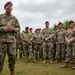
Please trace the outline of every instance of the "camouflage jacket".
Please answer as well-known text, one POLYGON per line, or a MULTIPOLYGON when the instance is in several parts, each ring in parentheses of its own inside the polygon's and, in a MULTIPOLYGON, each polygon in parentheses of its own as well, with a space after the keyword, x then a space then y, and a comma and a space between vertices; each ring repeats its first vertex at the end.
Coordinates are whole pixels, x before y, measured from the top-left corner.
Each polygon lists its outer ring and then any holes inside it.
POLYGON ((75 29, 74 28, 72 29, 68 29, 66 32, 66 41, 69 40, 71 40, 72 44, 74 44, 75 46, 75 29))
POLYGON ((26 32, 22 33, 22 42, 26 42, 30 41, 32 44, 32 34, 29 32, 24 31, 26 32))
POLYGON ((43 40, 42 38, 42 34, 41 33, 37 34, 35 33, 33 36, 33 43, 36 44, 42 44, 43 40))
POLYGON ((48 28, 44 28, 42 31, 43 36, 43 40, 45 40, 45 38, 48 38, 49 41, 54 41, 52 40, 54 36, 54 31, 53 33, 52 29, 48 28))
POLYGON ((21 44, 22 42, 22 33, 20 32, 16 34, 16 42, 17 44, 21 44))
POLYGON ((56 42, 59 43, 64 43, 65 45, 66 40, 65 39, 66 35, 66 31, 63 29, 60 29, 56 30, 55 34, 56 42))
POLYGON ((4 14, 0 15, 0 42, 8 42, 6 43, 10 42, 8 43, 16 42, 16 40, 15 36, 17 32, 20 32, 20 26, 17 19, 12 15, 10 16, 5 15, 7 14, 4 14), (7 33, 3 31, 3 28, 8 27, 6 26, 13 27, 14 31, 12 32, 7 32, 7 33))

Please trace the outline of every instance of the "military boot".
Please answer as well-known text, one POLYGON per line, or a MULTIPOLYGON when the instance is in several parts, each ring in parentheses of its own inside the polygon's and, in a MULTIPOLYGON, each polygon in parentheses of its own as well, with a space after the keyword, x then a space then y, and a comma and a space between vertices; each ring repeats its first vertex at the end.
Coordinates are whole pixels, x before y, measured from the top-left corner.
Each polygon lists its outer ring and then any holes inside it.
POLYGON ((55 62, 56 63, 58 63, 59 62, 58 58, 55 62))
POLYGON ((46 62, 45 58, 43 61, 43 64, 47 63, 46 62))
POLYGON ((37 63, 37 60, 35 59, 33 59, 33 63, 37 63))
POLYGON ((48 61, 52 64, 54 62, 51 60, 48 61))
POLYGON ((25 63, 29 62, 28 61, 28 59, 26 57, 25 63))
POLYGON ((62 68, 67 68, 68 67, 68 63, 65 63, 65 64, 60 67, 62 68))
POLYGON ((75 63, 72 68, 73 69, 75 70, 75 63))
POLYGON ((14 71, 10 71, 10 75, 15 75, 14 71))

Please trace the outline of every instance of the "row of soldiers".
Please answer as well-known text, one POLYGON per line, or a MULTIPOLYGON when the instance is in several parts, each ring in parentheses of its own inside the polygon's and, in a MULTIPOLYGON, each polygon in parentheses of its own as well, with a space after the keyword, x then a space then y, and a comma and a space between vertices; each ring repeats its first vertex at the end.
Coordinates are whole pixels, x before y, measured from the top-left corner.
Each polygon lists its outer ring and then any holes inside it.
POLYGON ((29 29, 29 27, 25 27, 25 30, 21 33, 20 34, 19 38, 18 36, 19 40, 18 38, 20 45, 19 44, 20 52, 20 56, 22 59, 22 49, 20 48, 23 48, 23 54, 25 58, 25 62, 27 63, 30 56, 32 58, 34 63, 37 63, 38 62, 38 58, 43 59, 43 62, 44 64, 47 63, 47 58, 51 64, 52 62, 53 64, 54 59, 56 63, 57 62, 62 61, 66 63, 62 66, 62 68, 66 68, 71 59, 72 59, 72 60, 74 64, 72 68, 75 69, 75 30, 74 21, 70 21, 69 23, 69 27, 66 29, 62 29, 62 24, 63 23, 59 22, 57 27, 56 25, 54 29, 49 28, 49 24, 50 25, 48 21, 46 21, 45 24, 45 28, 41 30, 42 29, 36 29, 34 33, 32 32, 32 28, 29 29))

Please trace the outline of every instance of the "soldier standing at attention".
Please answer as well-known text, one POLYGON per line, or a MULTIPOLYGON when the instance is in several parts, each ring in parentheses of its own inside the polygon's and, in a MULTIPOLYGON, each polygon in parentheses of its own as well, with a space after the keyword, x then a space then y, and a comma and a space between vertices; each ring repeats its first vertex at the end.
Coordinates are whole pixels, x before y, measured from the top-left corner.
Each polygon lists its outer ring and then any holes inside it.
MULTIPOLYGON (((43 58, 43 49, 41 44, 41 49, 39 51, 39 57, 41 61, 43 58)), ((39 28, 39 34, 43 37, 41 32, 41 28, 39 28)))
POLYGON ((22 33, 22 38, 23 48, 25 57, 25 61, 27 64, 29 56, 30 56, 30 58, 33 58, 32 47, 32 35, 29 31, 29 27, 25 27, 25 31, 26 32, 22 33))
POLYGON ((66 52, 67 50, 65 63, 62 67, 61 65, 61 68, 65 68, 69 66, 68 65, 70 61, 71 60, 72 60, 74 64, 72 68, 73 69, 75 69, 75 34, 74 21, 70 21, 69 24, 70 29, 67 30, 66 35, 67 48, 66 52))
POLYGON ((36 29, 36 32, 33 37, 34 49, 34 63, 36 63, 38 59, 39 53, 38 55, 39 51, 41 51, 42 47, 41 49, 42 43, 42 36, 39 32, 39 29, 36 29))
POLYGON ((10 2, 8 2, 4 5, 5 13, 0 15, 0 75, 1 75, 3 67, 6 54, 6 52, 8 56, 8 60, 9 66, 8 64, 10 71, 10 75, 15 75, 14 71, 15 65, 16 51, 16 41, 15 34, 18 32, 20 32, 20 27, 18 21, 11 13, 13 9, 12 6, 14 5, 10 2))
POLYGON ((60 58, 63 62, 65 59, 65 45, 66 41, 65 40, 66 32, 63 28, 62 30, 62 23, 60 21, 58 24, 58 30, 56 30, 56 36, 55 34, 56 40, 56 61, 54 62, 59 62, 60 58))
POLYGON ((46 61, 47 56, 48 56, 50 64, 51 63, 53 63, 53 40, 52 39, 54 35, 53 32, 49 27, 49 22, 47 21, 46 20, 45 25, 47 27, 42 30, 43 38, 43 57, 44 61, 43 62, 45 65, 46 61))
MULTIPOLYGON (((29 30, 32 36, 34 35, 33 30, 33 28, 30 28, 29 30)), ((34 56, 34 44, 32 40, 32 52, 34 56)))

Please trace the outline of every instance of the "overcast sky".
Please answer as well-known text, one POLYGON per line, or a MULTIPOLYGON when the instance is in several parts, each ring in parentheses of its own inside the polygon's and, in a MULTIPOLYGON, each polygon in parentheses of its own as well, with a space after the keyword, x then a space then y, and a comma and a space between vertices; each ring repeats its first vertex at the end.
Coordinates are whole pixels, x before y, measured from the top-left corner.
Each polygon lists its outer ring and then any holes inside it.
POLYGON ((11 1, 13 4, 13 9, 12 14, 17 17, 17 18, 19 22, 21 27, 21 31, 27 26, 31 27, 35 30, 37 28, 43 28, 45 27, 44 23, 46 22, 44 21, 49 21, 50 23, 50 27, 54 27, 53 26, 56 22, 56 25, 59 21, 63 22, 65 20, 74 20, 75 22, 75 0, 0 0, 0 14, 3 14, 5 12, 4 9, 4 5, 7 1, 11 1))

